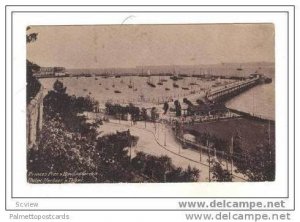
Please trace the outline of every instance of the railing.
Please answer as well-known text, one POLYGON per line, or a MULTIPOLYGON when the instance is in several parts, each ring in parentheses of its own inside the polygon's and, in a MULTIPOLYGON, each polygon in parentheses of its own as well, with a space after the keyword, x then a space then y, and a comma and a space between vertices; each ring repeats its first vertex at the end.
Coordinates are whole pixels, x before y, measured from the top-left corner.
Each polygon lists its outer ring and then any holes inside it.
POLYGON ((216 148, 211 148, 191 141, 186 139, 179 135, 175 135, 176 139, 182 144, 184 148, 190 148, 196 150, 200 153, 205 153, 209 155, 214 156, 220 159, 229 160, 231 159, 236 160, 241 160, 244 158, 243 155, 233 152, 231 155, 229 152, 217 150, 216 148))
POLYGON ((214 100, 219 98, 224 97, 230 94, 236 93, 237 92, 241 92, 246 90, 250 87, 252 87, 259 83, 259 78, 257 77, 258 78, 248 80, 229 87, 227 87, 213 91, 208 93, 207 98, 211 100, 214 100))

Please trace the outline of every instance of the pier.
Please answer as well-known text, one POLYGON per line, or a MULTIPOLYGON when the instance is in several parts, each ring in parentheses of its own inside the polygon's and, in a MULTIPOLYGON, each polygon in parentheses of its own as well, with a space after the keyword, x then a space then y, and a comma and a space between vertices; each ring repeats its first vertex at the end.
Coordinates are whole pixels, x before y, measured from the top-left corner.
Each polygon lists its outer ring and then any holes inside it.
POLYGON ((212 91, 208 91, 206 95, 206 98, 210 101, 223 101, 231 98, 261 83, 261 76, 258 75, 253 78, 248 79, 234 84, 235 85, 227 85, 224 87, 223 88, 212 91))

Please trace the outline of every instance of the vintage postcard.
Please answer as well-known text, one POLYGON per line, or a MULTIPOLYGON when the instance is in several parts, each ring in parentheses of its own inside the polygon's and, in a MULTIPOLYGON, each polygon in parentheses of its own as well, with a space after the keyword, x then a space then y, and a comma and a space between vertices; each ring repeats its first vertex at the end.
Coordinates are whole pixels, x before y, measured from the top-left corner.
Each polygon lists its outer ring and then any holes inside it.
POLYGON ((179 182, 234 182, 271 181, 275 180, 275 29, 273 24, 265 23, 241 24, 183 24, 161 25, 91 25, 53 26, 28 26, 26 31, 27 59, 27 121, 27 182, 33 184, 56 183, 152 183, 179 182))

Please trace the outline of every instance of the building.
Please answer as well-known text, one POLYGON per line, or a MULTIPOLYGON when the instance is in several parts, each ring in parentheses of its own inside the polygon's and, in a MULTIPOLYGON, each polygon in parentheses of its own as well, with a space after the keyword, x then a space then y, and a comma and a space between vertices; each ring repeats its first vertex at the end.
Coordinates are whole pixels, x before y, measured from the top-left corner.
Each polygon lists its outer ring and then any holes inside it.
POLYGON ((35 77, 40 78, 48 78, 55 77, 68 76, 67 72, 66 74, 66 69, 63 67, 41 67, 39 71, 35 73, 34 74, 35 77))

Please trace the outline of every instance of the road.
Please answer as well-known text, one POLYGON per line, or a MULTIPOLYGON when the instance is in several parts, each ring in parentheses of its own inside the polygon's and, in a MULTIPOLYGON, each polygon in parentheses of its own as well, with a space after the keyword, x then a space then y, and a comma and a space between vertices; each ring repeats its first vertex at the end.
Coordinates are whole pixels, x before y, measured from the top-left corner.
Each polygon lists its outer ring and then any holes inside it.
MULTIPOLYGON (((140 137, 137 146, 132 148, 131 152, 133 158, 136 153, 140 151, 153 155, 157 156, 166 155, 171 158, 174 165, 178 167, 186 168, 189 166, 194 167, 200 170, 200 174, 199 181, 205 182, 209 181, 209 172, 208 161, 209 157, 203 153, 202 153, 200 162, 200 153, 194 150, 190 149, 182 149, 181 144, 175 140, 173 134, 170 129, 159 123, 155 123, 157 124, 147 122, 145 127, 145 122, 137 122, 136 125, 131 125, 130 121, 109 120, 111 122, 104 122, 104 125, 100 125, 99 131, 102 135, 110 133, 114 133, 118 130, 119 131, 124 131, 129 129, 132 135, 140 137)), ((237 173, 233 180, 236 181, 245 181, 244 177, 237 173)), ((226 168, 226 164, 223 160, 222 163, 223 167, 226 168)), ((235 170, 235 167, 232 168, 235 170)), ((230 171, 230 163, 229 166, 230 171)))

